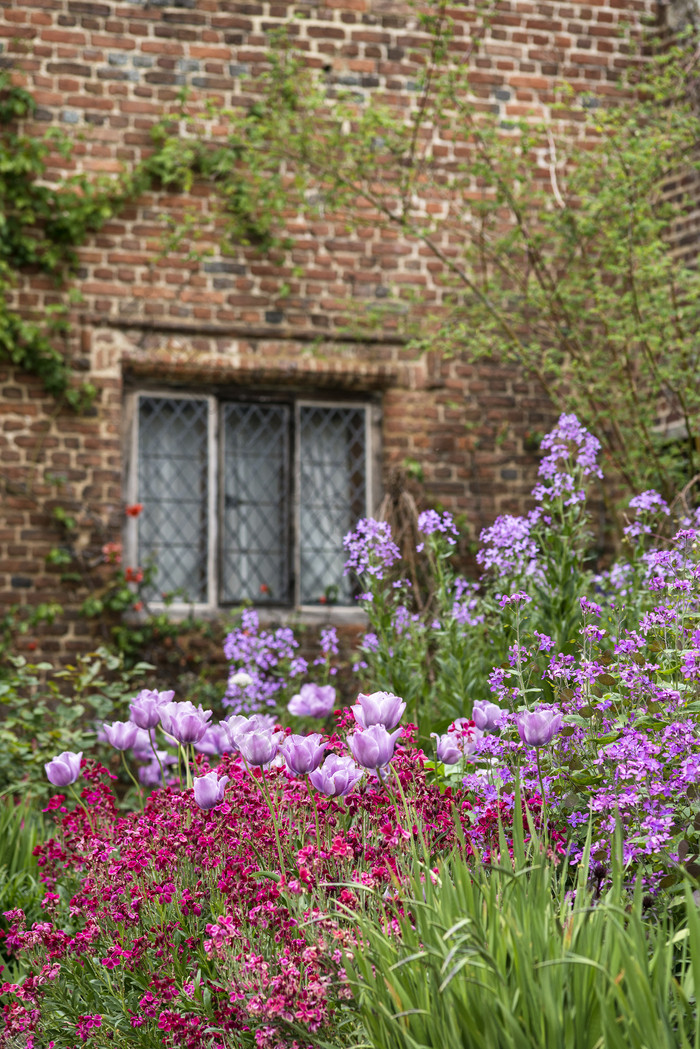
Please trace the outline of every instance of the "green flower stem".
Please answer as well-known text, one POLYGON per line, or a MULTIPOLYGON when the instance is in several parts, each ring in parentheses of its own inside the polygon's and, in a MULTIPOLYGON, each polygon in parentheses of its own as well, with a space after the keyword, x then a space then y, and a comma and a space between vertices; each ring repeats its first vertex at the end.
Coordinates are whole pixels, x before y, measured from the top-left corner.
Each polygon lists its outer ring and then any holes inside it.
POLYGON ((136 788, 139 796, 140 806, 142 813, 144 811, 143 794, 142 788, 129 768, 126 759, 124 749, 121 753, 123 765, 127 774, 136 788))
POLYGON ((271 815, 273 826, 280 869, 280 873, 285 884, 287 880, 286 871, 281 845, 277 820, 276 815, 266 783, 263 770, 261 768, 261 776, 259 780, 255 777, 250 766, 244 757, 241 755, 243 761, 253 780, 260 788, 264 797, 271 815))
POLYGON ((93 836, 96 836, 96 830, 88 810, 84 803, 72 784, 68 786, 70 791, 78 805, 80 806, 84 813, 91 829, 93 836))
POLYGON ((316 840, 317 850, 321 852, 320 839, 319 824, 317 803, 315 793, 311 788, 311 785, 307 774, 306 779, 307 790, 313 806, 314 811, 316 840))
POLYGON ((159 767, 161 780, 161 785, 164 786, 164 770, 156 748, 151 730, 148 730, 149 734, 150 745, 159 767))

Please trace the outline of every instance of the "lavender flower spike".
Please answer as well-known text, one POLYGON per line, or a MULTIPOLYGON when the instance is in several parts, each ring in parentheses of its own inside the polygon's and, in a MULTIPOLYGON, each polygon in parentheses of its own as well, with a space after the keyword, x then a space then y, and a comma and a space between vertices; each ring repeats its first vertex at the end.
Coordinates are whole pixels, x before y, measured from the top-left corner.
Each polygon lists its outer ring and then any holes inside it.
POLYGON ((80 777, 80 764, 83 752, 64 752, 45 764, 45 771, 48 779, 51 784, 58 787, 64 787, 72 784, 80 777))
POLYGON ((377 770, 388 765, 394 754, 396 742, 401 733, 401 728, 397 728, 394 733, 389 733, 385 726, 381 724, 374 724, 360 732, 356 732, 348 738, 348 745, 356 761, 364 768, 377 770))
POLYGON ((300 692, 292 697, 288 705, 289 712, 296 716, 321 718, 325 717, 333 711, 336 697, 336 692, 334 687, 330 685, 322 686, 315 683, 306 683, 300 687, 300 692))
POLYGON ((320 742, 322 737, 320 733, 315 733, 305 736, 292 734, 287 737, 279 748, 289 771, 295 776, 302 776, 316 770, 323 759, 325 750, 328 744, 320 742))
POLYGON ((124 751, 133 747, 139 736, 139 727, 131 721, 125 722, 113 722, 111 725, 103 724, 104 733, 107 740, 117 750, 124 751))
POLYGON ((360 693, 358 697, 358 703, 351 708, 356 723, 363 728, 369 728, 374 725, 382 725, 388 730, 394 729, 398 724, 406 708, 406 703, 399 697, 391 693, 383 692, 376 692, 368 695, 360 693))
POLYGON ((309 774, 309 780, 318 792, 329 797, 342 797, 349 793, 357 784, 362 777, 363 771, 357 767, 351 758, 330 754, 319 768, 309 774))
POLYGON ((205 811, 211 810, 223 800, 225 787, 229 780, 228 776, 219 777, 215 770, 194 779, 193 784, 195 801, 199 807, 205 811))
POLYGON ((562 713, 547 709, 543 709, 538 711, 520 713, 516 718, 518 732, 523 743, 533 747, 538 748, 548 744, 562 727, 562 713))

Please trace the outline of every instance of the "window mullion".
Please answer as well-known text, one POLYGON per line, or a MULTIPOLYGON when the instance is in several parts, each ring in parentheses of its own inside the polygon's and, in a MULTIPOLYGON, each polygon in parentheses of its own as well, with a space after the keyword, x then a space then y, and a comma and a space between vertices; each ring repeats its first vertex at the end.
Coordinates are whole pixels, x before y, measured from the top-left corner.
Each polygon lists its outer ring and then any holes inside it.
POLYGON ((220 473, 219 438, 219 413, 217 400, 213 396, 207 398, 208 406, 208 426, 207 431, 208 453, 207 461, 208 471, 208 539, 207 562, 207 604, 213 607, 217 606, 219 600, 218 577, 219 551, 219 520, 220 508, 219 483, 220 473))

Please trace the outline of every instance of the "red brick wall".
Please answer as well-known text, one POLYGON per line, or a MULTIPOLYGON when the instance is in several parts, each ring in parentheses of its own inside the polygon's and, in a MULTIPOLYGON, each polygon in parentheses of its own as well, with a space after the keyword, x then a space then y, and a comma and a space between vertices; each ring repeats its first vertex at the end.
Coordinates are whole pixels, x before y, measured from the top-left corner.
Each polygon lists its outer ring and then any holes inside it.
MULTIPOLYGON (((332 216, 307 224, 290 221, 293 248, 274 260, 245 247, 224 255, 218 248, 210 196, 198 185, 189 197, 150 193, 127 208, 81 248, 77 285, 82 294, 65 348, 77 367, 100 388, 93 414, 81 418, 56 410, 36 381, 6 367, 0 369, 0 453, 4 510, 0 528, 0 598, 4 605, 58 599, 68 606, 67 615, 42 640, 47 652, 85 647, 88 628, 74 610, 85 589, 67 590, 43 562, 60 537, 51 520, 54 506, 74 512, 81 526, 79 542, 96 558, 104 541, 118 537, 123 520, 121 404, 123 385, 142 376, 195 383, 223 377, 256 387, 293 384, 327 390, 382 391, 385 471, 409 458, 423 464, 425 497, 467 517, 474 536, 499 513, 523 509, 536 467, 525 446, 528 433, 545 431, 553 415, 533 383, 494 364, 469 365, 460 357, 415 359, 389 319, 376 339, 350 341, 339 326, 349 298, 361 309, 382 302, 388 287, 422 290, 426 311, 440 306, 444 292, 427 251, 369 227, 352 237, 332 216), (201 262, 189 261, 185 247, 158 260, 165 215, 176 217, 195 201, 213 254, 201 262)), ((296 45, 329 82, 365 94, 382 87, 409 105, 417 66, 410 52, 424 42, 409 5, 383 0, 340 0, 256 3, 186 0, 179 6, 87 0, 7 0, 0 4, 0 57, 37 98, 39 126, 55 123, 75 135, 75 167, 90 172, 117 172, 122 164, 134 164, 150 149, 149 130, 186 85, 196 97, 214 93, 233 105, 248 101, 241 73, 262 70, 271 31, 292 17, 296 45)), ((548 114, 557 78, 577 88, 611 92, 627 59, 624 26, 637 33, 643 20, 656 16, 653 0, 500 0, 475 63, 473 80, 481 103, 504 118, 531 112, 548 114)), ((45 282, 28 276, 15 298, 29 316, 61 296, 45 282)), ((473 16, 471 3, 455 5, 455 54, 468 53, 473 16)))

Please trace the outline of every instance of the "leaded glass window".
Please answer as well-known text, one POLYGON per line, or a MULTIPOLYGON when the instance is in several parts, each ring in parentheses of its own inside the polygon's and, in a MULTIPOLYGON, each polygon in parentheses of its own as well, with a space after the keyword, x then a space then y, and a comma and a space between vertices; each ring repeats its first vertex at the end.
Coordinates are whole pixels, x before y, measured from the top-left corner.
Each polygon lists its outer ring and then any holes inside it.
POLYGON ((195 397, 174 394, 137 395, 136 486, 131 488, 131 497, 144 505, 137 524, 137 548, 133 552, 138 564, 154 564, 156 573, 150 601, 170 592, 183 602, 231 605, 247 600, 259 604, 279 605, 332 603, 353 604, 349 581, 343 574, 343 537, 368 511, 367 404, 331 404, 289 399, 226 399, 209 396, 195 397))

